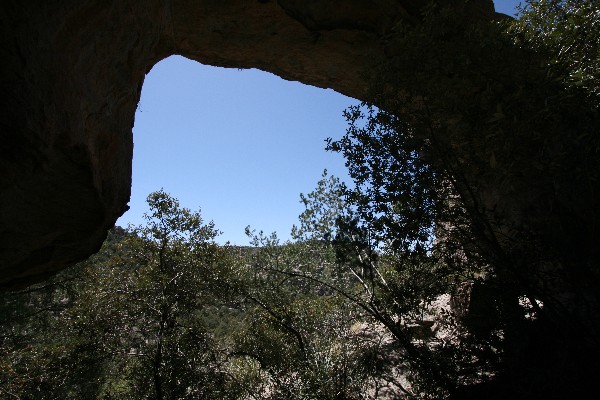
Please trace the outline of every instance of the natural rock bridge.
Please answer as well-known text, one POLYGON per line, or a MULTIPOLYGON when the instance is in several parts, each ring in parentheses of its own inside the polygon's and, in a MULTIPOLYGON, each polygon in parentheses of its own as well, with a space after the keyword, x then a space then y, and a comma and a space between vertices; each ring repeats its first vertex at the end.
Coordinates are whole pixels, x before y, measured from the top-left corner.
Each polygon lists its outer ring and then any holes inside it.
MULTIPOLYGON (((284 78, 334 90, 356 98, 364 98, 371 73, 378 62, 387 57, 386 36, 400 20, 417 20, 423 2, 416 0, 345 0, 341 1, 291 0, 218 1, 206 0, 93 1, 67 0, 48 2, 6 0, 0 8, 1 97, 2 145, 0 149, 0 284, 5 285, 23 284, 41 278, 96 251, 104 240, 107 230, 126 209, 131 187, 132 125, 145 74, 160 60, 176 53, 206 64, 227 67, 256 68, 274 73, 284 78)), ((469 4, 473 20, 490 20, 495 17, 492 0, 476 0, 469 4)))

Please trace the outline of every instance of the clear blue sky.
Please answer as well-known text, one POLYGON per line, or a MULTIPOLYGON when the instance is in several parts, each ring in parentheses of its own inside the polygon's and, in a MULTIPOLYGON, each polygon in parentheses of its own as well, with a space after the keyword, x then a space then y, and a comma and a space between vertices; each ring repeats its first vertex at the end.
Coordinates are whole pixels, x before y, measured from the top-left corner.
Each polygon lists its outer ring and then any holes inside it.
MULTIPOLYGON (((180 201, 182 206, 201 211, 206 221, 212 220, 223 233, 217 241, 243 245, 249 243, 243 231, 246 226, 269 233, 276 231, 281 239, 287 239, 291 228, 303 208, 299 201, 299 194, 313 190, 324 168, 340 178, 347 177, 344 161, 339 155, 323 151, 326 137, 338 138, 344 133, 347 125, 342 115, 343 110, 357 101, 332 91, 284 80, 272 74, 256 70, 241 70, 210 67, 174 55, 157 64, 146 77, 138 110, 135 117, 134 136, 133 180, 130 209, 117 221, 117 225, 141 224, 146 207, 145 199, 149 193, 162 188, 180 201)), ((518 0, 496 0, 496 10, 513 16, 518 0)))

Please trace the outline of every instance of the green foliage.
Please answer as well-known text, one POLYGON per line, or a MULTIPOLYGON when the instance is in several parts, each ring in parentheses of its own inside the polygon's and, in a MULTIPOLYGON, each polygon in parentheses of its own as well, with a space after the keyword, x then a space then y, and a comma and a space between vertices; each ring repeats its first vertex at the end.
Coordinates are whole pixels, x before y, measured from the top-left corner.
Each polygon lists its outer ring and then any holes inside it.
MULTIPOLYGON (((229 271, 221 264, 225 258, 212 240, 217 234, 212 223, 204 225, 199 214, 180 208, 176 200, 162 191, 151 194, 148 199, 151 212, 146 216, 147 225, 128 232, 118 229, 112 232, 98 256, 58 277, 46 287, 48 294, 39 295, 36 288, 31 289, 36 304, 28 303, 34 313, 42 316, 47 325, 37 326, 26 312, 14 317, 8 326, 15 330, 29 333, 26 347, 14 342, 3 359, 12 369, 20 367, 30 371, 26 378, 27 386, 4 385, 6 392, 38 398, 156 398, 229 398, 222 393, 227 379, 219 367, 219 351, 209 330, 225 300, 215 282, 229 271), (23 319, 23 326, 14 325, 15 317, 23 319), (199 312, 213 308, 214 312, 199 312)), ((11 294, 22 301, 23 294, 11 294)))
POLYGON ((334 176, 328 176, 327 170, 323 170, 322 179, 318 181, 316 190, 306 195, 302 194, 300 196, 305 209, 299 217, 301 227, 293 226, 292 231, 292 237, 296 240, 328 240, 332 238, 336 229, 336 221, 340 218, 347 218, 350 209, 344 198, 345 190, 345 186, 339 179, 334 176))
POLYGON ((252 285, 247 287, 246 297, 254 304, 248 311, 246 329, 238 333, 238 353, 255 358, 272 379, 270 390, 276 398, 312 398, 317 399, 354 398, 364 390, 368 376, 362 369, 356 353, 360 345, 360 338, 352 335, 349 328, 359 317, 358 310, 334 289, 334 284, 341 285, 333 248, 324 241, 310 240, 280 245, 275 236, 266 237, 259 233, 253 236, 253 243, 257 246, 246 260, 238 264, 238 268, 245 264, 252 275, 252 285))
POLYGON ((598 107, 600 103, 600 6, 596 0, 544 0, 538 1, 528 0, 525 5, 519 9, 520 16, 518 20, 510 24, 509 31, 514 37, 517 45, 531 49, 542 54, 552 75, 563 82, 568 86, 586 91, 598 107))
MULTIPOLYGON (((33 287, 24 292, 7 294, 1 327, 3 335, 0 389, 7 395, 27 398, 168 399, 202 398, 211 399, 308 399, 359 399, 373 379, 373 368, 364 364, 363 352, 377 353, 378 342, 365 346, 362 336, 349 328, 364 319, 356 306, 334 288, 351 288, 355 283, 341 275, 333 247, 324 241, 310 240, 280 245, 276 237, 254 236, 252 248, 218 246, 212 242, 217 233, 212 223, 204 224, 199 213, 180 208, 176 199, 161 191, 147 197, 150 208, 145 225, 128 231, 115 227, 97 255, 39 287, 33 287)), ((325 226, 316 222, 310 226, 325 226)))
POLYGON ((398 24, 386 43, 391 59, 383 61, 372 87, 372 102, 379 110, 365 105, 351 108, 345 113, 351 127, 341 139, 329 142, 328 148, 343 154, 356 187, 346 190, 347 201, 357 209, 351 221, 339 221, 338 233, 346 261, 353 250, 356 256, 350 264, 366 266, 377 277, 366 288, 377 301, 364 303, 397 340, 412 368, 414 384, 435 397, 452 395, 470 385, 483 385, 489 377, 509 387, 511 380, 535 382, 533 393, 567 392, 578 389, 586 370, 594 369, 585 352, 597 352, 597 309, 599 288, 597 241, 598 237, 597 186, 600 171, 597 100, 598 2, 530 2, 521 20, 490 25, 469 23, 461 5, 454 7, 430 6, 416 25, 409 21, 398 24), (458 293, 462 287, 483 288, 472 291, 471 313, 476 294, 487 290, 477 323, 464 318, 438 319, 454 330, 453 341, 416 346, 405 326, 395 326, 392 321, 414 318, 421 306, 442 293, 458 293), (552 358, 570 362, 569 385, 549 390, 538 382, 552 380, 566 373, 552 358), (527 320, 519 302, 522 298, 545 307, 534 307, 535 321, 527 320), (574 322, 583 329, 576 334, 571 327, 574 322), (562 332, 552 337, 541 332, 562 332))

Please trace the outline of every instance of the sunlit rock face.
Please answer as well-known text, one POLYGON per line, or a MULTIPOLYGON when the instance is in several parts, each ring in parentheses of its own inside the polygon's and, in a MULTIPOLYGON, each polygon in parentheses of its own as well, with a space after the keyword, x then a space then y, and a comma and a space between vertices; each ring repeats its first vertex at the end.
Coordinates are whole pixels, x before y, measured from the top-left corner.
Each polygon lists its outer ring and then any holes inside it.
MULTIPOLYGON (((209 65, 243 68, 258 68, 286 78, 321 87, 327 87, 356 98, 364 98, 371 71, 386 54, 385 35, 401 19, 418 19, 422 2, 415 0, 343 0, 338 1, 262 0, 231 2, 200 0, 101 0, 61 0, 50 2, 3 0, 0 6, 0 91, 3 104, 1 108, 0 185, 0 284, 6 287, 31 283, 91 254, 99 248, 108 230, 126 210, 131 188, 132 132, 134 116, 145 74, 160 60, 176 53, 209 65)), ((477 0, 471 4, 473 19, 490 19, 494 17, 492 0, 477 0)))

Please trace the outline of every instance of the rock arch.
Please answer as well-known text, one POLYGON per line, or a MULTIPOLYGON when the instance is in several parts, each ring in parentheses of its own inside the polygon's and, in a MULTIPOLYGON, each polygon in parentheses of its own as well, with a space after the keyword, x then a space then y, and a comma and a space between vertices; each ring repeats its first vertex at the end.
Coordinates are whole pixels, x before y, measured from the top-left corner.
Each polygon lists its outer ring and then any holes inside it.
MULTIPOLYGON (((404 19, 418 19, 421 1, 411 0, 336 0, 332 1, 292 0, 219 1, 211 0, 162 0, 136 1, 64 0, 49 2, 6 0, 0 8, 0 92, 4 103, 0 113, 2 140, 0 153, 0 285, 16 285, 31 282, 88 256, 99 248, 109 228, 126 209, 130 193, 133 119, 145 75, 155 63, 172 54, 178 54, 211 65, 242 68, 258 68, 286 78, 321 87, 327 87, 356 98, 364 98, 371 71, 386 55, 385 36, 394 24, 404 19)), ((470 12, 474 19, 493 19, 494 11, 492 0, 473 0, 470 12)))

